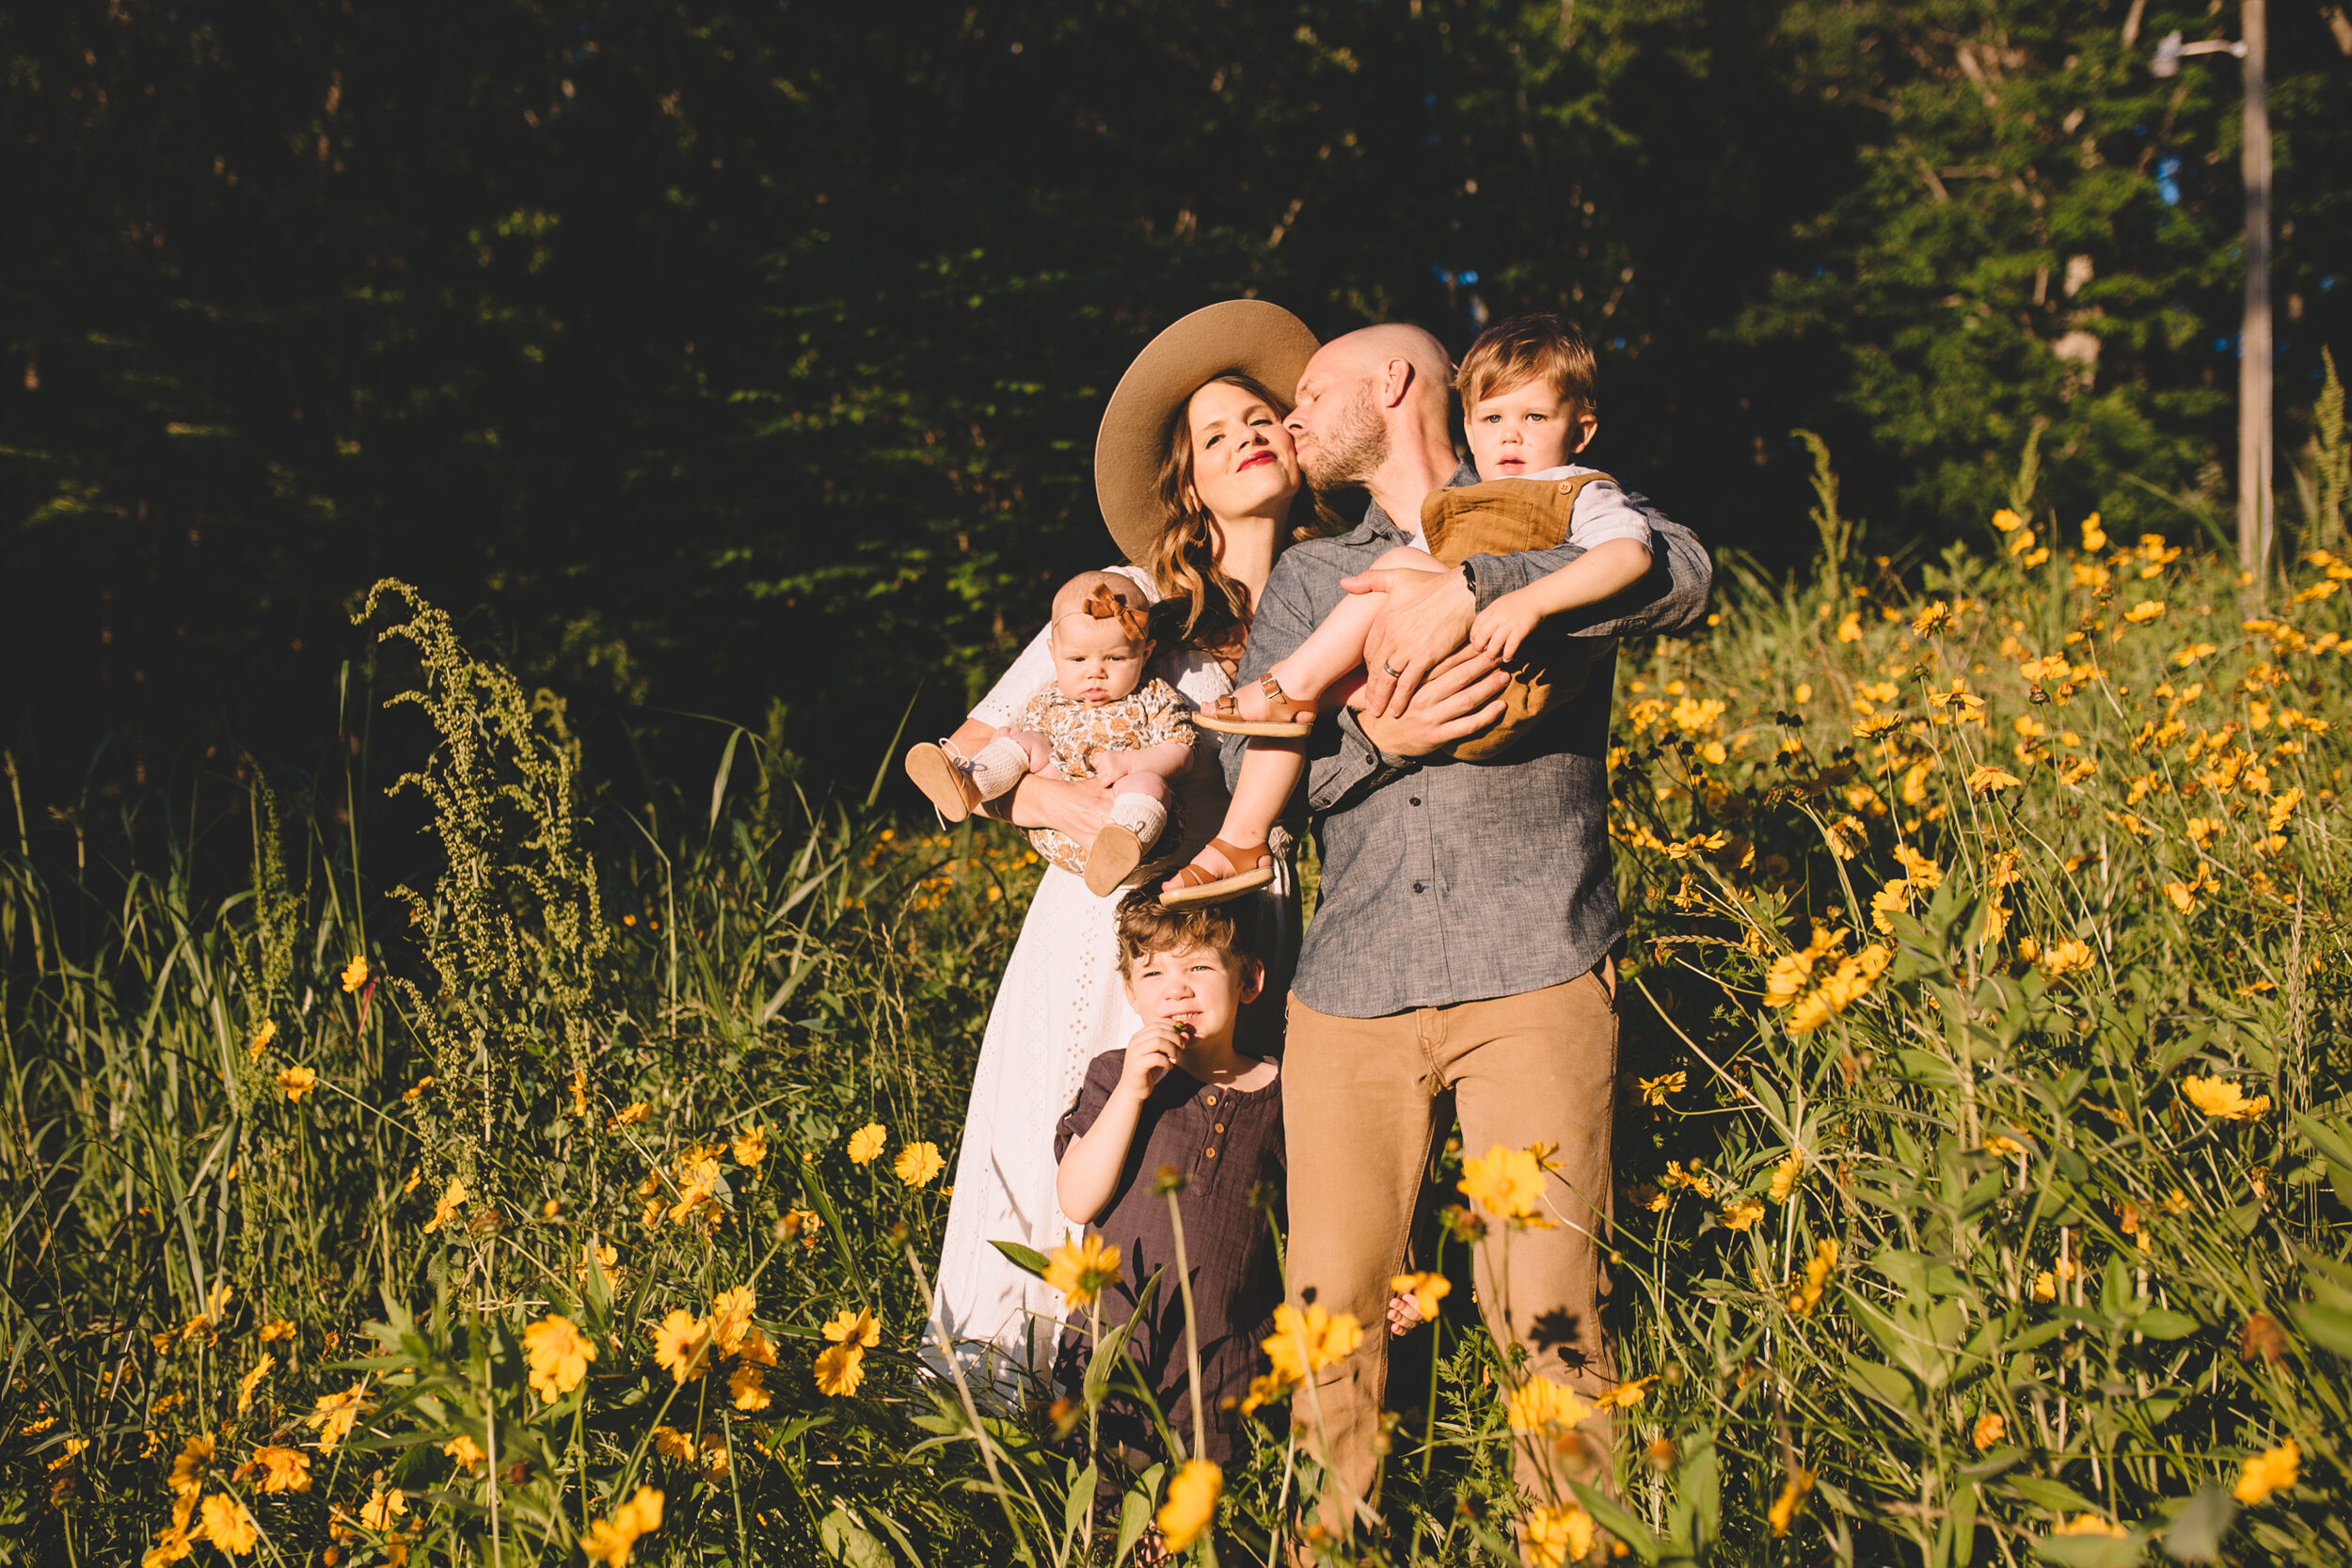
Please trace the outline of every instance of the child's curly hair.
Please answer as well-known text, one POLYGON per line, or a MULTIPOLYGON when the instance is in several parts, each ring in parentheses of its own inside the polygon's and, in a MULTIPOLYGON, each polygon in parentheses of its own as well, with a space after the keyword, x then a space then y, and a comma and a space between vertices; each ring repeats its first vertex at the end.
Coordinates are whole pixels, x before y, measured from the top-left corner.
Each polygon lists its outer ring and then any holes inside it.
POLYGON ((1121 901, 1115 915, 1121 977, 1132 977, 1133 963, 1154 953, 1172 953, 1198 946, 1233 956, 1262 973, 1265 965, 1243 922, 1236 921, 1230 906, 1210 906, 1168 911, 1159 904, 1156 885, 1135 890, 1121 901))

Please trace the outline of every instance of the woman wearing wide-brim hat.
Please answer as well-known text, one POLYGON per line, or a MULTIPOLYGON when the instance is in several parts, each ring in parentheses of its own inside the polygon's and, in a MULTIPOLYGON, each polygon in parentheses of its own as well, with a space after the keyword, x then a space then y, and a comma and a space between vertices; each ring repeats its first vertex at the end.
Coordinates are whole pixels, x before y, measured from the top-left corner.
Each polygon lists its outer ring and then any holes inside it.
MULTIPOLYGON (((1250 613, 1279 551, 1295 538, 1322 529, 1282 421, 1316 340, 1293 314, 1264 301, 1234 300, 1199 309, 1164 329, 1136 358, 1110 397, 1094 451, 1097 499, 1125 562, 1112 567, 1166 608, 1154 618, 1168 627, 1151 669, 1199 707, 1231 691, 1250 613)), ((1097 1053, 1123 1047, 1140 1025, 1120 985, 1113 921, 1119 897, 1187 862, 1224 818, 1228 793, 1214 744, 1201 744, 1179 787, 1169 833, 1116 894, 1096 897, 1077 874, 1048 863, 992 1009, 965 1118, 933 1314, 962 1349, 985 1354, 991 1381, 1009 1395, 1048 1368, 1062 1296, 1006 1260, 991 1242, 1011 1242, 1043 1252, 1085 1229, 1055 1206, 1054 1128, 1097 1053)), ((1275 955, 1263 998, 1249 1009, 1240 1043, 1253 1054, 1279 1051, 1282 1000, 1297 927, 1296 895, 1279 854, 1261 889, 1232 911, 1257 922, 1261 950, 1275 955)), ((1053 828, 1079 844, 1091 844, 1106 820, 1111 795, 1102 783, 1029 776, 987 809, 1023 828, 1053 828)), ((1052 676, 1042 630, 942 749, 969 757, 1052 676)))

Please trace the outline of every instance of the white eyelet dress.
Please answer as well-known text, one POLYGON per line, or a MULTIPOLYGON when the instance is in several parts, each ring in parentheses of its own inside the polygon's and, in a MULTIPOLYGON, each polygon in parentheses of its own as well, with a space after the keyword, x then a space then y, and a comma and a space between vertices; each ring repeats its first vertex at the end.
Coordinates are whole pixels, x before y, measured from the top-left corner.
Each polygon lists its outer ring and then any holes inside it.
MULTIPOLYGON (((1000 1239, 1045 1252, 1085 1229, 1060 1213, 1056 1201, 1055 1130, 1097 1054, 1124 1046, 1141 1025, 1120 982, 1113 921, 1120 893, 1098 899, 1077 875, 1049 863, 1031 903, 990 1014, 963 1125, 926 1353, 936 1363, 938 1330, 944 1325, 975 1388, 1016 1404, 1049 1371, 1063 1306, 1060 1293, 1015 1267, 990 1243, 1000 1239)), ((1252 1054, 1279 1051, 1283 998, 1297 945, 1298 905, 1283 839, 1278 838, 1276 883, 1232 907, 1236 915, 1253 924, 1269 963, 1266 992, 1248 1009, 1237 1046, 1252 1054)), ((1203 733, 1191 768, 1176 784, 1184 832, 1175 850, 1140 869, 1127 886, 1165 879, 1218 829, 1230 800, 1214 735, 1203 733)), ((1029 697, 1053 677, 1046 635, 1042 630, 970 715, 994 726, 1012 724, 1029 697)), ((1232 689, 1230 676, 1216 657, 1180 647, 1155 656, 1151 673, 1168 682, 1198 710, 1232 689)), ((1157 598, 1146 573, 1121 564, 1111 568, 1157 598)))

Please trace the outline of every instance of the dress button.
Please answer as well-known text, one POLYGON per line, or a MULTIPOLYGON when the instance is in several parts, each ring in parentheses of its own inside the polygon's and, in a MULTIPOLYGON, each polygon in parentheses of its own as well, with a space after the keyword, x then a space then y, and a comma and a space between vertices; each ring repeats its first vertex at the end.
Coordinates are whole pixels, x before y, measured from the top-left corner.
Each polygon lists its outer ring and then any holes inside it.
POLYGON ((1422 804, 1422 800, 1418 797, 1411 797, 1408 801, 1411 806, 1418 807, 1422 804))
POLYGON ((1205 1157, 1212 1158, 1216 1157, 1216 1150, 1213 1146, 1204 1150, 1205 1157))
POLYGON ((1557 483, 1557 493, 1565 495, 1570 493, 1574 487, 1573 482, 1565 480, 1557 483))
POLYGON ((1225 1130, 1225 1126, 1221 1123, 1215 1124, 1214 1131, 1220 1133, 1225 1130))
POLYGON ((1412 891, 1417 894, 1426 892, 1426 886, 1424 883, 1417 882, 1412 885, 1412 891))
POLYGON ((1215 1095, 1210 1095, 1204 1098, 1207 1105, 1214 1106, 1216 1102, 1216 1099, 1215 1095))

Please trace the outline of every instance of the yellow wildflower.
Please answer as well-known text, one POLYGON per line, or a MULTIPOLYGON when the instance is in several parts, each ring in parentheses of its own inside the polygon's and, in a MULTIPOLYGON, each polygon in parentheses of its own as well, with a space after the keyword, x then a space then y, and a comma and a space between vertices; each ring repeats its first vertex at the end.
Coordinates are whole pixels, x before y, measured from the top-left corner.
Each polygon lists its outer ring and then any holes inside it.
POLYGON ((767 1150, 767 1131, 763 1126, 745 1129, 737 1135, 732 1145, 732 1153, 739 1165, 746 1167, 755 1166, 764 1160, 767 1150))
POLYGON ((331 1451, 352 1430, 363 1409, 365 1384, 363 1380, 342 1393, 319 1396, 314 1402, 314 1413, 304 1420, 318 1429, 321 1452, 331 1451))
POLYGON ((1826 1283, 1836 1266, 1838 1255, 1838 1244, 1835 1240, 1825 1239, 1819 1242, 1806 1266, 1804 1279, 1792 1289, 1788 1300, 1788 1309, 1800 1315, 1808 1315, 1817 1308, 1825 1291, 1826 1283))
POLYGON ((2297 1443, 2290 1438, 2278 1447, 2247 1458, 2232 1494, 2239 1503, 2250 1506, 2264 1501, 2276 1492, 2296 1485, 2299 1475, 2300 1451, 2297 1443))
POLYGON ((251 1369, 240 1378, 238 1385, 238 1411, 241 1415, 250 1408, 255 1389, 259 1384, 276 1366, 276 1357, 271 1353, 263 1352, 251 1369))
POLYGON ((752 1287, 742 1286, 721 1292, 714 1297, 710 1326, 717 1353, 723 1355, 735 1354, 750 1329, 750 1315, 756 1301, 752 1287))
POLYGON ((2042 956, 2041 968, 2049 978, 2056 979, 2092 967, 2094 960, 2092 950, 2087 942, 2074 938, 2065 938, 2052 943, 2042 956))
POLYGON ((370 963, 364 955, 355 955, 342 969, 340 977, 342 990, 346 993, 358 992, 367 982, 371 973, 370 963))
POLYGON ((168 1488, 176 1495, 188 1496, 200 1491, 215 1454, 215 1442, 209 1434, 200 1433, 189 1438, 172 1464, 167 1481, 168 1488))
POLYGON ((1861 641, 1860 616, 1859 611, 1849 611, 1840 621, 1836 633, 1836 640, 1843 644, 1861 641))
POLYGON ((264 1446, 255 1450, 252 1463, 261 1470, 260 1490, 266 1494, 309 1491, 312 1482, 310 1456, 299 1449, 278 1446, 264 1446))
POLYGON ((820 1391, 830 1397, 843 1397, 854 1394, 863 1378, 862 1364, 863 1351, 851 1344, 842 1343, 830 1346, 818 1354, 815 1363, 815 1377, 820 1391))
POLYGON ((1648 1386, 1656 1380, 1656 1373, 1643 1378, 1621 1382, 1594 1402, 1594 1409, 1635 1408, 1644 1402, 1648 1386))
POLYGON ((1581 1504, 1572 1501, 1563 1506, 1538 1506, 1531 1511, 1525 1525, 1521 1546, 1530 1568, 1564 1568, 1567 1564, 1584 1561, 1591 1552, 1595 1532, 1595 1523, 1581 1504))
POLYGON ((818 1233, 822 1227, 822 1219, 812 1210, 797 1209, 787 1212, 783 1220, 787 1234, 797 1234, 804 1249, 814 1249, 818 1244, 818 1233))
POLYGON ((1768 1511, 1768 1520, 1772 1537, 1779 1538, 1787 1535, 1813 1485, 1814 1476, 1812 1471, 1798 1466, 1793 1470, 1777 1497, 1768 1511))
POLYGON ((389 1530, 398 1517, 408 1511, 405 1491, 397 1488, 375 1488, 361 1510, 360 1520, 369 1528, 379 1531, 389 1530))
POLYGON ((2096 553, 2106 548, 2109 539, 2103 528, 2101 515, 2095 512, 2087 516, 2081 524, 2082 549, 2088 553, 2096 553))
POLYGON ((748 1360, 738 1363, 729 1374, 728 1385, 735 1408, 747 1412, 755 1412, 767 1409, 772 1402, 765 1386, 763 1366, 748 1360))
POLYGON ((2001 1443, 2006 1436, 2006 1421, 2000 1414, 1988 1412, 1979 1416, 1974 1424, 1971 1433, 1972 1446, 1979 1451, 1986 1451, 2001 1443))
POLYGON ((656 1452, 660 1456, 683 1463, 692 1463, 696 1454, 695 1443, 689 1434, 666 1424, 654 1426, 651 1433, 656 1452))
POLYGON ((1214 1462, 1202 1459, 1187 1460, 1167 1487, 1166 1500, 1154 1517, 1168 1553, 1183 1552, 1213 1523, 1222 1490, 1222 1469, 1214 1462))
POLYGON ((462 1467, 469 1470, 485 1464, 487 1456, 484 1449, 468 1434, 460 1432, 441 1446, 439 1450, 462 1467))
POLYGON ((2127 1532, 2120 1526, 2094 1513, 2083 1513, 2059 1525, 2050 1532, 2056 1537, 2081 1536, 2094 1536, 2120 1539, 2126 1538, 2127 1532))
POLYGON ((471 1196, 461 1178, 453 1178, 441 1196, 437 1201, 434 1214, 422 1227, 427 1235, 436 1232, 453 1219, 458 1210, 471 1196))
POLYGON ((2165 612, 2167 606, 2163 601, 2142 600, 2124 612, 2123 620, 2129 624, 2137 625, 2145 624, 2158 618, 2165 612))
POLYGON ((597 1357, 597 1347, 564 1316, 552 1314, 526 1327, 523 1336, 528 1357, 530 1386, 548 1404, 579 1386, 585 1377, 588 1365, 597 1357))
POLYGON ((2000 791, 2019 787, 2022 781, 2015 775, 1986 764, 1974 769, 1966 780, 1968 790, 1979 795, 1988 795, 2000 791))
POLYGON ((1638 1080, 1640 1099, 1646 1106, 1662 1106, 1671 1096, 1680 1092, 1687 1086, 1687 1074, 1678 1070, 1654 1078, 1638 1080))
POLYGON ((673 1309, 655 1332, 657 1364, 672 1372, 675 1384, 681 1385, 700 1377, 706 1369, 711 1345, 710 1326, 683 1309, 673 1309))
POLYGON ((612 1124, 615 1128, 630 1126, 642 1121, 647 1117, 651 1108, 648 1102, 635 1101, 614 1115, 612 1124))
POLYGON ((1043 1276, 1045 1283, 1063 1292, 1069 1308, 1073 1310, 1092 1305, 1101 1291, 1119 1281, 1120 1249, 1104 1242, 1098 1233, 1088 1233, 1080 1243, 1063 1243, 1050 1256, 1043 1276))
POLYGON ((223 1494, 215 1494, 203 1498, 200 1511, 201 1524, 196 1532, 224 1552, 236 1556, 248 1555, 254 1551, 257 1541, 257 1528, 253 1519, 241 1501, 223 1494))
MULTIPOLYGON (((2011 532, 2025 526, 2025 519, 2013 510, 2005 507, 1996 510, 1991 519, 1992 526, 1997 531, 2004 533, 2011 532)), ((1782 1533, 1776 1529, 1775 1534, 1782 1533)))
POLYGON ((2047 1303, 2055 1300, 2057 1294, 2055 1278, 2051 1271, 2037 1271, 2031 1285, 2032 1299, 2039 1303, 2047 1303))
POLYGON ((1471 1158, 1464 1162, 1465 1174, 1458 1183, 1459 1190, 1491 1214, 1534 1228, 1549 1228, 1553 1223, 1542 1216, 1539 1207, 1542 1200, 1542 1169, 1533 1151, 1495 1144, 1483 1159, 1471 1158))
POLYGON ((1510 1426, 1517 1432, 1534 1432, 1554 1425, 1564 1429, 1575 1426, 1592 1413, 1593 1406, 1570 1389, 1540 1375, 1533 1375, 1507 1394, 1505 1403, 1510 1426))
POLYGON ((1303 1313, 1286 1302, 1275 1309, 1275 1332, 1261 1342, 1277 1374, 1290 1384, 1303 1382, 1306 1376, 1354 1353, 1362 1339, 1362 1328, 1353 1313, 1331 1314, 1320 1305, 1310 1305, 1303 1313))
POLYGON ((906 1145, 894 1160, 893 1173, 909 1188, 922 1188, 935 1179, 944 1167, 944 1160, 935 1145, 928 1141, 906 1145))
POLYGON ((290 1102, 299 1102, 303 1096, 314 1088, 318 1080, 315 1071, 306 1066, 296 1065, 281 1070, 276 1077, 276 1083, 290 1102))
POLYGON ((252 1037, 247 1048, 249 1059, 258 1060, 277 1036, 278 1028, 275 1018, 265 1018, 252 1037))
POLYGON ((609 1518, 595 1520, 580 1539, 580 1546, 588 1560, 614 1568, 627 1568, 635 1544, 644 1535, 659 1528, 662 1517, 663 1493, 643 1485, 629 1501, 616 1508, 609 1518))
POLYGON ((2185 1080, 2182 1092, 2199 1110, 2213 1118, 2239 1122, 2250 1122, 2261 1118, 2270 1108, 2270 1097, 2264 1095, 2249 1101, 2236 1082, 2215 1076, 2201 1076, 2185 1080))
POLYGON ((1773 1203, 1785 1203, 1796 1188, 1803 1174, 1804 1159, 1801 1151, 1792 1151, 1774 1166, 1767 1193, 1773 1203))
POLYGON ((2015 1139, 2003 1135, 1996 1135, 1987 1139, 1983 1147, 1984 1152, 2004 1159, 2017 1158, 2026 1152, 2025 1146, 2015 1139))
POLYGON ((861 1308, 856 1311, 844 1310, 823 1325, 820 1331, 825 1338, 835 1343, 848 1344, 860 1349, 869 1349, 878 1345, 881 1332, 878 1321, 869 1310, 861 1308))
POLYGON ((1911 629, 1915 636, 1924 638, 1936 631, 1950 626, 1953 618, 1949 605, 1941 600, 1930 603, 1911 623, 1911 629))
POLYGON ((1423 1322, 1433 1321, 1438 1314, 1438 1303, 1450 1293, 1451 1282, 1441 1274, 1426 1272, 1394 1275, 1390 1282, 1392 1293, 1411 1295, 1414 1299, 1416 1310, 1423 1322))
POLYGON ((881 1123, 869 1123, 850 1136, 848 1146, 849 1156, 852 1163, 861 1165, 872 1163, 882 1153, 886 1138, 886 1129, 881 1123))
POLYGON ((1735 1231, 1745 1231, 1766 1213, 1766 1206, 1762 1199, 1752 1196, 1744 1196, 1724 1208, 1719 1215, 1720 1223, 1724 1228, 1735 1231))

